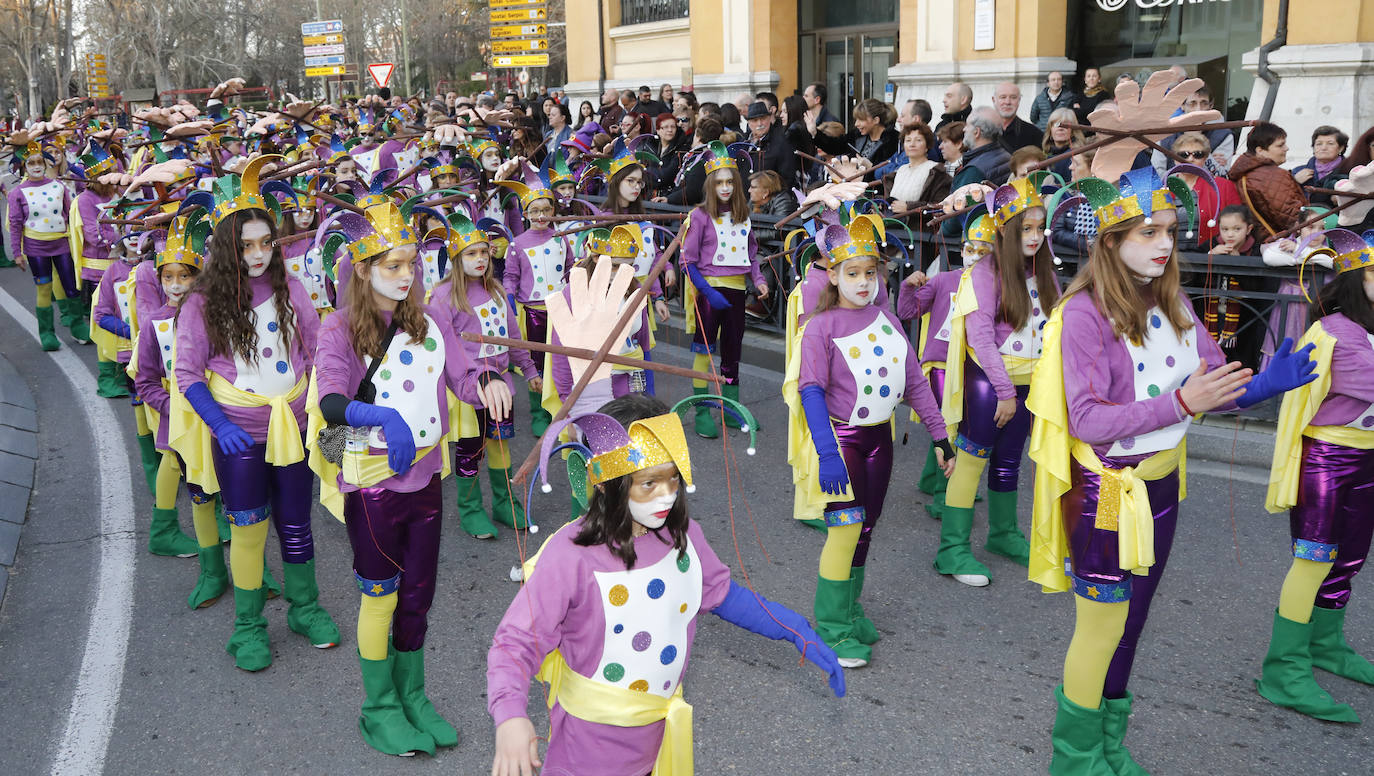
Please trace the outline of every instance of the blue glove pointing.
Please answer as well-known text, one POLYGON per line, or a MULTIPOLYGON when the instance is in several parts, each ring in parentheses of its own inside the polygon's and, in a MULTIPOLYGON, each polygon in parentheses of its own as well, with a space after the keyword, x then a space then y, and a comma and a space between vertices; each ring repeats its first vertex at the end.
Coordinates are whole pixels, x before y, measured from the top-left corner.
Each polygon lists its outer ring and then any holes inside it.
POLYGON ((225 455, 239 455, 251 448, 255 443, 251 436, 239 426, 229 420, 218 403, 213 397, 205 383, 199 382, 190 386, 184 393, 189 403, 210 429, 215 438, 220 449, 225 455))
POLYGON ((699 293, 706 301, 711 308, 718 310, 726 310, 729 306, 729 302, 719 291, 708 283, 697 265, 688 263, 686 271, 699 293))
POLYGON ((1245 391, 1237 401, 1239 407, 1246 408, 1316 380, 1318 376, 1315 372, 1316 364, 1309 356, 1315 345, 1310 343, 1294 353, 1292 338, 1285 338, 1264 371, 1254 376, 1246 386, 1245 391))
POLYGON ((345 417, 349 425, 361 427, 370 426, 380 426, 387 445, 388 466, 398 475, 403 475, 409 471, 415 459, 416 449, 412 431, 396 409, 357 401, 351 401, 346 408, 345 417))
POLYGON ((820 486, 823 492, 832 495, 841 495, 849 484, 849 479, 844 461, 839 451, 830 420, 823 389, 819 386, 810 385, 801 389, 800 394, 805 416, 819 459, 819 473, 820 486))
POLYGON ((766 599, 742 587, 732 580, 725 600, 712 612, 722 619, 750 631, 774 640, 786 639, 792 642, 805 658, 829 674, 829 684, 837 697, 844 697, 846 690, 844 672, 834 653, 814 631, 803 616, 783 605, 766 599))

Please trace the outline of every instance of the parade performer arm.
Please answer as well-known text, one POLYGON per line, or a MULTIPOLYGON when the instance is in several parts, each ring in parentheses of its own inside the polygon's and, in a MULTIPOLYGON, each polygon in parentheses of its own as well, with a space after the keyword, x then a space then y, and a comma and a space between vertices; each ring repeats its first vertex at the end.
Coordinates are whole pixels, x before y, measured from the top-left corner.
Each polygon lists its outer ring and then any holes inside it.
POLYGON ((138 367, 134 377, 134 381, 138 396, 146 404, 165 417, 169 412, 170 397, 162 381, 164 360, 159 351, 159 342, 155 331, 156 321, 146 320, 141 328, 140 337, 137 342, 138 356, 138 367))
POLYGON ((1293 352, 1293 340, 1285 337, 1265 370, 1254 376, 1246 385, 1243 393, 1236 401, 1237 406, 1243 409, 1316 380, 1318 376, 1315 372, 1316 365, 1309 356, 1316 345, 1309 343, 1300 350, 1293 352))
MULTIPOLYGON (((1015 411, 1016 390, 1003 362, 995 338, 995 328, 997 321, 999 293, 998 279, 991 267, 992 262, 981 262, 969 270, 973 290, 977 300, 977 307, 967 314, 964 325, 967 341, 993 388, 998 400, 998 413, 1002 414, 1004 402, 1012 404, 1011 413, 1015 411)), ((949 358, 962 357, 959 354, 950 353, 949 358)))
MULTIPOLYGON (((910 341, 903 338, 907 349, 904 367, 905 371, 905 390, 902 402, 915 411, 930 434, 937 452, 937 463, 944 472, 947 477, 953 472, 955 453, 948 439, 948 430, 930 385, 922 372, 919 359, 910 341)), ((899 327, 898 323, 891 319, 891 313, 884 311, 894 327, 899 327)))
POLYGON ((203 316, 204 298, 203 294, 191 293, 179 312, 176 342, 177 358, 175 364, 177 382, 188 402, 210 429, 222 451, 232 455, 242 453, 254 444, 252 437, 243 429, 228 419, 206 385, 206 374, 209 357, 209 346, 204 340, 205 321, 203 316))
POLYGON ((896 309, 897 317, 904 322, 914 320, 929 312, 934 298, 934 287, 923 272, 915 271, 903 281, 899 288, 896 309))
POLYGON ((762 273, 758 255, 758 246, 756 236, 751 225, 747 239, 747 248, 750 259, 749 273, 752 281, 758 292, 758 299, 768 299, 770 290, 765 278, 762 273))
MULTIPOLYGON (((412 431, 397 410, 351 399, 358 392, 358 383, 365 373, 348 337, 347 310, 329 317, 321 331, 320 344, 317 354, 316 378, 321 395, 319 406, 322 416, 330 423, 361 427, 380 426, 387 445, 388 466, 399 476, 408 472, 415 459, 416 450, 412 431)), ((402 331, 395 336, 406 337, 402 331)))
POLYGON ((803 616, 781 604, 771 601, 731 581, 729 590, 723 602, 712 611, 716 616, 741 628, 774 640, 790 640, 805 659, 828 673, 830 687, 837 697, 844 697, 846 689, 844 673, 833 652, 815 632, 803 616))
POLYGON ((254 444, 252 437, 240 427, 229 420, 211 394, 204 380, 191 384, 183 393, 192 407, 211 430, 222 452, 228 455, 241 454, 254 444))
POLYGON ((23 250, 23 227, 27 217, 27 202, 18 183, 8 194, 8 224, 13 252, 16 261, 23 269, 28 270, 27 260, 23 250))
POLYGON ((299 339, 299 347, 304 355, 305 373, 313 364, 318 347, 321 323, 318 315, 315 311, 314 304, 304 286, 299 280, 288 276, 287 281, 290 301, 294 308, 294 315, 296 334, 299 339))
POLYGON ((119 312, 117 296, 114 290, 114 272, 106 271, 101 278, 98 303, 94 308, 92 316, 101 328, 123 339, 129 339, 131 335, 130 327, 123 319, 119 312))
POLYGON ((722 310, 729 308, 728 300, 717 290, 708 283, 700 268, 700 262, 702 258, 702 243, 708 233, 714 235, 711 226, 711 220, 701 208, 693 210, 686 226, 686 233, 682 241, 682 265, 697 291, 713 309, 722 310))
POLYGON ((78 198, 78 206, 81 222, 85 247, 103 255, 108 255, 109 250, 119 241, 119 233, 114 225, 100 223, 100 219, 104 212, 101 202, 93 195, 78 198))
POLYGON ((444 368, 449 387, 458 399, 475 407, 481 406, 490 413, 492 420, 499 422, 509 417, 512 405, 510 388, 498 371, 486 367, 471 357, 465 348, 465 342, 458 337, 457 311, 448 306, 449 286, 441 285, 428 310, 438 325, 444 339, 446 354, 444 368))

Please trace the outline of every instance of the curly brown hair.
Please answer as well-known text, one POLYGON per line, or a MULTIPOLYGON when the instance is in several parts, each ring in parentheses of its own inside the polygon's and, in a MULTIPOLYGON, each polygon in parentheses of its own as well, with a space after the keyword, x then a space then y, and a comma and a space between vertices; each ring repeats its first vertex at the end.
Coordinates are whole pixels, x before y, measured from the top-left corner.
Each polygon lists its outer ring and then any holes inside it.
MULTIPOLYGON (((266 210, 251 209, 232 213, 216 225, 212 234, 208 260, 204 269, 197 278, 192 292, 204 296, 204 320, 211 354, 229 357, 236 355, 252 365, 257 363, 257 336, 253 314, 252 294, 246 267, 242 259, 240 241, 243 228, 248 222, 261 221, 267 223, 272 240, 278 235, 277 224, 266 210)), ((292 341, 296 339, 295 310, 290 297, 286 270, 280 248, 274 245, 272 258, 268 263, 265 274, 271 284, 283 343, 288 354, 292 349, 292 341)))
MULTIPOLYGON (((389 251, 354 265, 345 295, 345 306, 349 312, 349 337, 356 355, 361 359, 383 357, 382 344, 387 326, 376 303, 371 284, 370 269, 391 255, 389 251)), ((428 335, 428 329, 423 300, 420 295, 419 284, 413 282, 408 296, 397 304, 393 317, 398 323, 398 330, 410 335, 409 344, 415 345, 423 342, 428 335)))

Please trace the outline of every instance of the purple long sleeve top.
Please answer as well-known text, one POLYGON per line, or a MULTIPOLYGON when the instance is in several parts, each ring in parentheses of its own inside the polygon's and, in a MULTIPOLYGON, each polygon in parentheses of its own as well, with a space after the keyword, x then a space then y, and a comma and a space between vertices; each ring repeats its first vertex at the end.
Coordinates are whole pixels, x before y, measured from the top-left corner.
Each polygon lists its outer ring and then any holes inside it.
POLYGON ((749 221, 735 225, 726 213, 714 220, 700 206, 690 213, 686 234, 681 243, 682 263, 684 271, 688 265, 696 265, 705 278, 748 275, 756 286, 764 282, 757 258, 757 243, 749 221), (718 226, 724 234, 727 242, 723 245, 717 234, 718 226))
POLYGON ((155 261, 147 260, 138 263, 133 270, 135 281, 135 307, 139 322, 143 320, 168 303, 159 278, 155 261))
POLYGON ((929 324, 926 328, 921 355, 921 363, 942 363, 947 360, 950 334, 949 325, 953 296, 957 290, 961 272, 942 272, 917 289, 904 282, 899 289, 897 304, 897 317, 905 322, 916 319, 929 313, 929 324))
POLYGON ((918 413, 934 440, 946 439, 948 435, 931 388, 922 375, 917 357, 898 320, 890 311, 870 305, 859 309, 833 308, 813 316, 803 334, 798 389, 817 385, 825 391, 828 412, 833 419, 852 425, 875 425, 890 420, 898 404, 905 404, 918 413))
MULTIPOLYGON (((1004 365, 999 349, 1014 331, 1011 324, 1001 320, 998 314, 1000 303, 1000 282, 995 266, 996 262, 990 259, 977 262, 972 268, 965 271, 970 272, 978 307, 965 317, 965 334, 967 343, 973 350, 979 364, 988 378, 999 400, 1007 400, 1016 398, 1016 389, 1004 365)), ((1032 305, 1038 310, 1040 302, 1038 298, 1031 298, 1032 305)), ((1032 273, 1028 268, 1026 277, 1031 277, 1032 273)), ((1047 316, 1049 310, 1040 310, 1047 316)))
MULTIPOLYGON (((634 607, 644 596, 638 585, 621 600, 612 587, 608 607, 596 576, 626 572, 625 564, 603 545, 584 547, 573 542, 580 528, 580 519, 547 539, 535 570, 519 590, 496 629, 488 654, 487 677, 488 710, 496 725, 526 714, 531 679, 548 653, 557 649, 572 670, 585 677, 597 676, 609 642, 607 614, 620 608, 617 599, 634 607)), ((623 727, 587 722, 573 717, 556 704, 551 708, 549 745, 541 772, 547 776, 594 774, 601 776, 641 776, 652 770, 663 735, 663 721, 639 727, 623 727)), ((687 666, 700 613, 715 610, 724 600, 730 588, 730 571, 710 548, 698 523, 689 521, 687 534, 700 566, 702 589, 697 615, 687 624, 684 644, 649 643, 645 648, 656 656, 667 656, 669 647, 680 666, 678 682, 687 666)), ((636 555, 635 570, 646 569, 667 560, 671 567, 657 585, 665 587, 655 604, 676 611, 681 602, 673 575, 686 572, 667 536, 652 531, 633 540, 636 555)), ((633 620, 617 633, 633 634, 637 644, 649 638, 648 632, 638 633, 633 620)), ((632 677, 622 669, 626 681, 632 677)))
MULTIPOLYGON (((119 302, 118 286, 128 286, 127 280, 137 267, 121 260, 113 263, 101 276, 97 303, 92 310, 92 322, 103 327, 103 319, 107 316, 113 316, 130 325, 132 331, 134 322, 125 313, 119 302)), ((118 363, 127 364, 131 356, 131 351, 118 351, 117 356, 118 363)), ((139 322, 143 321, 142 312, 136 304, 134 312, 139 322)), ((136 303, 138 290, 135 284, 134 290, 136 303)))
POLYGON ((528 229, 513 239, 507 252, 503 280, 505 292, 513 296, 521 304, 536 304, 542 306, 544 299, 563 288, 569 270, 575 258, 568 237, 555 237, 554 229, 528 229))
POLYGON ((1328 395, 1309 424, 1315 426, 1339 426, 1348 424, 1360 417, 1374 404, 1374 381, 1369 376, 1374 373, 1374 345, 1370 338, 1370 333, 1341 313, 1334 313, 1319 320, 1324 330, 1336 339, 1330 370, 1331 382, 1328 395))
MULTIPOLYGON (((388 391, 384 385, 377 386, 380 403, 400 410, 402 400, 412 413, 433 418, 439 429, 433 439, 415 438, 417 450, 433 444, 448 431, 448 409, 445 389, 450 389, 460 400, 481 407, 478 391, 481 367, 473 362, 454 330, 444 323, 444 312, 427 305, 425 312, 434 323, 421 342, 409 349, 410 335, 397 331, 391 350, 399 350, 398 362, 408 363, 405 353, 422 351, 434 352, 430 342, 441 339, 443 343, 443 378, 435 381, 433 391, 388 391)), ((319 397, 338 393, 351 400, 355 396, 369 364, 355 353, 350 337, 350 309, 342 309, 328 316, 320 328, 318 348, 314 354, 319 397)), ((415 492, 426 486, 441 469, 447 449, 439 449, 425 456, 403 475, 394 475, 376 485, 397 492, 415 492)), ((341 493, 358 490, 357 486, 345 482, 340 472, 337 484, 341 493)), ((386 455, 386 448, 369 448, 371 454, 386 455)), ((381 315, 389 326, 392 314, 384 310, 381 315)))
POLYGON ((168 450, 168 439, 170 394, 162 381, 170 374, 175 334, 177 308, 165 304, 141 320, 140 331, 136 346, 138 351, 138 368, 134 380, 139 397, 159 414, 159 426, 154 431, 156 449, 168 450))
POLYGON ((451 278, 439 283, 431 297, 430 305, 441 327, 452 332, 465 351, 468 358, 477 362, 486 370, 500 373, 509 388, 514 391, 513 380, 509 370, 512 365, 520 369, 526 380, 538 375, 534 362, 528 350, 471 342, 461 337, 462 333, 470 333, 519 339, 520 333, 516 313, 504 298, 494 299, 484 286, 475 282, 466 287, 470 310, 461 310, 453 301, 453 282, 451 278))
MULTIPOLYGON (((288 276, 287 281, 294 317, 294 331, 289 354, 263 352, 261 341, 255 364, 244 364, 245 373, 241 374, 235 354, 211 354, 204 312, 206 298, 204 294, 193 291, 182 305, 176 333, 177 360, 175 366, 178 387, 184 393, 194 384, 207 382, 206 371, 212 372, 233 384, 241 377, 251 381, 255 375, 273 369, 282 374, 292 373, 297 380, 307 375, 312 365, 318 341, 320 322, 307 294, 299 282, 288 276)), ((226 417, 250 435, 257 444, 265 442, 271 407, 239 407, 221 404, 226 417)), ((248 279, 253 308, 269 303, 267 309, 271 310, 272 288, 268 275, 248 279)), ((289 403, 298 423, 304 431, 306 392, 302 391, 298 399, 289 403)), ((232 300, 215 300, 220 304, 232 303, 232 300)), ((279 323, 274 320, 263 325, 270 327, 279 323)))
MULTIPOLYGON (((76 197, 76 206, 81 219, 83 242, 82 251, 84 258, 102 260, 111 258, 111 254, 120 237, 118 230, 112 225, 99 223, 104 211, 101 206, 110 198, 100 197, 88 188, 76 197)), ((83 268, 81 273, 83 280, 99 280, 102 272, 94 268, 83 268)))
POLYGON ((22 251, 25 255, 52 256, 69 253, 70 247, 66 237, 66 217, 71 205, 70 193, 64 185, 49 178, 36 181, 26 179, 11 189, 8 196, 8 223, 12 246, 22 246, 22 251), (61 239, 43 240, 24 236, 25 226, 31 213, 25 191, 43 190, 32 194, 47 210, 41 213, 34 213, 35 217, 47 220, 39 224, 44 232, 61 235, 61 239))

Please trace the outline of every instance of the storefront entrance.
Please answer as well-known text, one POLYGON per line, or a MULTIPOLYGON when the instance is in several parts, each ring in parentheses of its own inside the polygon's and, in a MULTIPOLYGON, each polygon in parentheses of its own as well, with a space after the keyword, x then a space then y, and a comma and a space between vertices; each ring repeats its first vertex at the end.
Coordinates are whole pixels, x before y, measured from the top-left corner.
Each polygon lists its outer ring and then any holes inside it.
POLYGON ((817 0, 801 0, 801 31, 799 39, 799 84, 803 86, 818 81, 826 84, 828 93, 826 107, 847 126, 851 123, 852 109, 857 102, 871 97, 891 103, 895 95, 888 82, 888 69, 897 63, 897 3, 893 0, 854 0, 842 3, 817 0))

